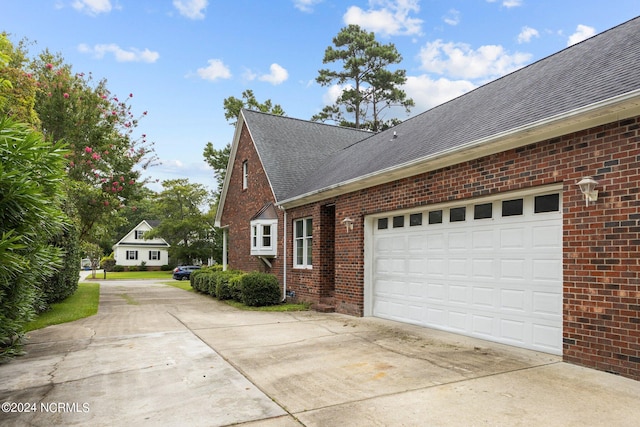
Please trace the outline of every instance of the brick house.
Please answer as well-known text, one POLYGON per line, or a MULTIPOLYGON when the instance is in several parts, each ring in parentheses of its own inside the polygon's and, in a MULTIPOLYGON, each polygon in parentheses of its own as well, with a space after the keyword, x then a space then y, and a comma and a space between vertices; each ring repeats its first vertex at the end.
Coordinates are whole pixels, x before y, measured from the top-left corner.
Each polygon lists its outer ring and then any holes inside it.
POLYGON ((225 231, 225 264, 237 269, 270 271, 278 276, 288 297, 315 303, 315 308, 359 316, 374 316, 430 327, 562 356, 567 361, 640 380, 640 131, 640 18, 636 18, 414 117, 389 130, 375 134, 243 110, 238 122, 216 221, 225 231), (597 200, 587 200, 577 183, 590 176, 597 182, 597 200))

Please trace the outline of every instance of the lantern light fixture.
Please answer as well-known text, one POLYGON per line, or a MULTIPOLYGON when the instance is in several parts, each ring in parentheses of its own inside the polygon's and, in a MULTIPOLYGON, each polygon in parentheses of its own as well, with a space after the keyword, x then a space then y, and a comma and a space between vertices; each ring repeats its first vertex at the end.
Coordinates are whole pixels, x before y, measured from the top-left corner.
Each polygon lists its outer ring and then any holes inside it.
POLYGON ((598 190, 595 190, 595 188, 599 183, 592 178, 593 177, 587 176, 577 183, 581 191, 585 198, 586 206, 589 206, 589 202, 596 202, 598 198, 598 190))

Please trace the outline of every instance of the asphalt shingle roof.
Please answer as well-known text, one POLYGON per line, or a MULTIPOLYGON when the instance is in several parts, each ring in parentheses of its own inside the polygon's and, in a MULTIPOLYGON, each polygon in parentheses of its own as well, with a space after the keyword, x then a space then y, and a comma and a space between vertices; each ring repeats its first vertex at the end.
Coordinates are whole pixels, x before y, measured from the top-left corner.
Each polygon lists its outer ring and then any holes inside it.
POLYGON ((304 177, 313 172, 321 162, 331 155, 354 143, 372 135, 370 132, 313 122, 282 116, 273 115, 250 110, 243 110, 242 113, 275 194, 276 200, 280 200, 294 189, 304 177))
MULTIPOLYGON (((278 181, 285 181, 277 198, 291 199, 397 166, 419 158, 432 156, 482 139, 630 92, 640 88, 640 16, 539 61, 412 118, 389 130, 379 133, 355 143, 359 135, 353 135, 351 142, 344 140, 343 148, 323 159, 323 155, 313 158, 310 152, 319 142, 312 144, 302 154, 284 147, 268 154, 269 167, 276 166, 270 173, 278 175, 278 181), (299 155, 304 155, 308 161, 298 166, 299 155), (397 138, 393 138, 393 132, 397 132, 397 138), (284 171, 278 171, 278 167, 284 167, 284 171)), ((335 130, 329 139, 345 137, 335 130)), ((310 126, 310 122, 299 122, 298 127, 310 126)))

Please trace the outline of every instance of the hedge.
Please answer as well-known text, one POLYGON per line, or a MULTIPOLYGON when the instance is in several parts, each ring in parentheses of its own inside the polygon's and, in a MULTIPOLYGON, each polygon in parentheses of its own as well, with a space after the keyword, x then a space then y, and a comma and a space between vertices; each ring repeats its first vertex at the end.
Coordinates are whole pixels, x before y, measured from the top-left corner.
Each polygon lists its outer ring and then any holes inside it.
POLYGON ((265 306, 278 304, 281 300, 281 294, 280 285, 276 276, 271 274, 255 272, 242 275, 241 282, 241 302, 248 306, 265 306))

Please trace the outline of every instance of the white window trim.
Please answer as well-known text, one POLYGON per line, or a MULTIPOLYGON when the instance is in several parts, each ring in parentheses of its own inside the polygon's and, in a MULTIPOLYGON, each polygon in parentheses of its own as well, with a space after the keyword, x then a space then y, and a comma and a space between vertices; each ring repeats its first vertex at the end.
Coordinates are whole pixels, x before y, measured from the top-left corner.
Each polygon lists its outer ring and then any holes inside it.
POLYGON ((144 239, 144 234, 147 232, 144 230, 135 230, 135 239, 137 240, 144 239))
POLYGON ((125 259, 128 260, 138 260, 138 251, 136 250, 127 250, 126 252, 125 259))
POLYGON ((313 258, 311 264, 307 264, 308 256, 308 252, 311 247, 312 250, 313 238, 313 230, 311 230, 311 235, 307 237, 307 221, 312 217, 308 217, 304 218, 298 219, 293 222, 294 247, 293 250, 293 267, 299 269, 312 269, 313 265, 313 258), (299 241, 302 241, 303 249, 302 263, 298 263, 298 255, 297 250, 299 241), (298 236, 297 231, 297 223, 301 221, 303 225, 302 230, 302 236, 298 236))
POLYGON ((161 252, 158 250, 150 250, 148 256, 149 254, 149 260, 152 261, 157 261, 161 259, 161 252), (157 255, 157 257, 153 257, 153 255, 157 255))
POLYGON ((243 190, 248 188, 248 162, 246 159, 242 164, 242 186, 243 190))
POLYGON ((251 242, 251 255, 260 256, 277 256, 277 219, 262 219, 260 220, 254 220, 250 222, 251 242), (270 227, 270 245, 265 247, 263 238, 265 237, 265 226, 270 227))

